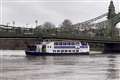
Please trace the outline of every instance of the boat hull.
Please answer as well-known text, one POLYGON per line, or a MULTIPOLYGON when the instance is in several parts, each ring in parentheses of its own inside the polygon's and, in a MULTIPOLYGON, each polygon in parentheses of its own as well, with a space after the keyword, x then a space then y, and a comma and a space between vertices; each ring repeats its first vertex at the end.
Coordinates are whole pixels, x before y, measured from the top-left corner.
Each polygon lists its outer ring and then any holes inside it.
POLYGON ((29 56, 63 56, 67 55, 65 56, 74 55, 89 55, 89 52, 85 52, 75 53, 45 53, 41 52, 29 51, 25 51, 26 55, 29 56))

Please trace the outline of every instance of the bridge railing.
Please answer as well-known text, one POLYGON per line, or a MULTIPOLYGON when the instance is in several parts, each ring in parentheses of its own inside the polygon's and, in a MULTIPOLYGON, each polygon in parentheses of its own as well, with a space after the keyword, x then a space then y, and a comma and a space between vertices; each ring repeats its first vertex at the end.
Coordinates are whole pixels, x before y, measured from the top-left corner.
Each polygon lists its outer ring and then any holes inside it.
POLYGON ((95 41, 96 40, 109 41, 120 41, 120 36, 117 36, 113 38, 104 36, 94 36, 88 35, 84 33, 80 34, 79 33, 77 34, 78 33, 72 34, 73 33, 68 34, 70 33, 66 34, 68 33, 63 33, 49 34, 33 34, 35 33, 31 34, 24 34, 20 33, 22 34, 9 33, 5 32, 3 33, 4 32, 0 33, 0 39, 2 37, 6 38, 10 37, 11 39, 11 37, 24 38, 30 37, 33 38, 47 38, 60 39, 73 39, 84 40, 88 41, 87 40, 95 41))
POLYGON ((120 37, 110 38, 111 37, 99 36, 93 36, 95 37, 87 36, 79 36, 75 35, 77 36, 73 35, 68 35, 70 36, 66 35, 55 35, 53 36, 49 35, 45 35, 41 38, 46 39, 48 38, 49 40, 50 38, 53 39, 67 39, 74 40, 78 40, 91 41, 120 41, 120 37))

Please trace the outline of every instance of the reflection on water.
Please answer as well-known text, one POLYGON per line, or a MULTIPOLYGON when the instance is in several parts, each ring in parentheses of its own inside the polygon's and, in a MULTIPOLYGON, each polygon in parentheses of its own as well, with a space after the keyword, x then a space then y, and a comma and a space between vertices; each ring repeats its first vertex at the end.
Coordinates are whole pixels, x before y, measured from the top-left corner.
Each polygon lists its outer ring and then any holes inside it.
POLYGON ((109 62, 108 66, 109 64, 108 73, 109 71, 107 79, 110 80, 117 79, 115 80, 120 79, 119 76, 120 78, 119 74, 120 76, 119 71, 120 67, 119 65, 119 69, 117 68, 116 57, 115 55, 110 55, 109 57, 108 55, 109 61, 109 62))
MULTIPOLYGON (((27 57, 24 55, 16 55, 19 53, 25 54, 24 53, 17 51, 15 52, 14 50, 14 56, 11 52, 12 55, 3 55, 0 56, 0 64, 1 62, 0 71, 0 79, 3 80, 120 80, 120 55, 108 55, 110 54, 105 55, 105 54, 80 56, 57 56, 35 57, 27 57)), ((6 53, 8 52, 8 54, 10 53, 9 52, 8 50, 6 53)))

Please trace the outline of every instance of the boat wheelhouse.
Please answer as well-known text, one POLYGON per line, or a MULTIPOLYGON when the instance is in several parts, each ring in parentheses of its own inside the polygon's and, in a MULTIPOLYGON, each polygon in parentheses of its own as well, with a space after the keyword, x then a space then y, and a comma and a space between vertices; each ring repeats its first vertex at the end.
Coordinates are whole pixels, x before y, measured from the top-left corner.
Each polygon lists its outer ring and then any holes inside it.
POLYGON ((62 41, 44 41, 40 44, 36 44, 31 46, 28 46, 28 50, 27 48, 26 53, 28 55, 37 55, 35 56, 40 55, 76 55, 85 54, 89 54, 90 49, 88 43, 84 42, 75 41, 71 40, 64 40, 62 41))

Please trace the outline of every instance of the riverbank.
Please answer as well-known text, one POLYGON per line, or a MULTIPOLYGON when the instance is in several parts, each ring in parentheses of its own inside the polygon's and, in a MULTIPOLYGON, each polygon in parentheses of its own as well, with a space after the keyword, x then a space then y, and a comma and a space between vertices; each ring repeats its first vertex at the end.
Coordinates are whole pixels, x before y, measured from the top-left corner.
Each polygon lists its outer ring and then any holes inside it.
MULTIPOLYGON (((0 49, 3 50, 25 50, 26 49, 28 44, 32 44, 39 43, 42 41, 34 38, 0 38, 0 49)), ((102 44, 90 43, 89 42, 90 48, 90 50, 93 51, 103 51, 103 45, 102 44)))
POLYGON ((28 43, 29 44, 34 44, 36 41, 36 39, 30 38, 0 38, 0 49, 5 50, 22 50, 26 49, 28 43))

